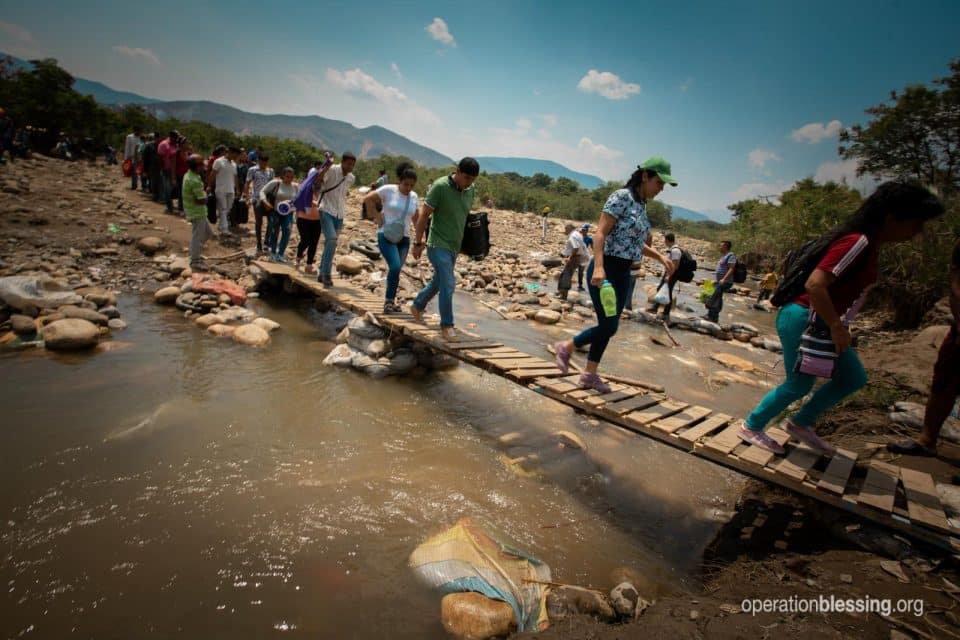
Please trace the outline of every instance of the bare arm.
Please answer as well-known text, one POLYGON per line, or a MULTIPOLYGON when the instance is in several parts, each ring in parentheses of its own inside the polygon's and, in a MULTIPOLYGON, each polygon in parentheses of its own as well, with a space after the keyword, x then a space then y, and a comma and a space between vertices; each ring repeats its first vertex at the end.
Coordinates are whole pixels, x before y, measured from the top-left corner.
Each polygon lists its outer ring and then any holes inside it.
POLYGON ((601 214, 597 230, 593 237, 594 265, 594 277, 592 280, 595 284, 603 281, 605 275, 603 258, 604 254, 604 245, 606 236, 611 232, 616 223, 616 218, 605 212, 601 214))
POLYGON ((665 272, 668 278, 672 275, 675 269, 674 262, 665 256, 648 244, 644 244, 642 250, 644 256, 656 259, 664 266, 665 272))
POLYGON ((383 214, 377 210, 375 205, 382 204, 382 200, 376 191, 370 191, 364 198, 362 204, 369 217, 377 224, 378 228, 383 226, 383 214))
POLYGON ((415 259, 419 259, 423 248, 422 241, 434 209, 424 202, 420 205, 420 210, 417 217, 414 236, 415 242, 412 252, 415 259))
POLYGON ((805 287, 810 299, 811 305, 816 313, 821 317, 830 329, 831 336, 838 353, 843 352, 850 345, 851 339, 849 331, 843 323, 843 319, 834 306, 829 294, 829 287, 838 279, 832 273, 819 269, 815 269, 806 282, 805 287))

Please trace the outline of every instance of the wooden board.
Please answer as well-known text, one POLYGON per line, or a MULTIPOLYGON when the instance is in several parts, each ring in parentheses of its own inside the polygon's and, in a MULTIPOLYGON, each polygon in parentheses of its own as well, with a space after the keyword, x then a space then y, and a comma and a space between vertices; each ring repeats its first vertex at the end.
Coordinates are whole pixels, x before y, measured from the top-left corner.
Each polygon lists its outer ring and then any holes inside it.
POLYGON ((737 424, 731 424, 718 434, 704 441, 700 446, 704 446, 724 454, 728 454, 743 442, 738 435, 740 426, 737 424))
POLYGON ((805 479, 809 470, 816 462, 820 458, 821 454, 804 445, 794 447, 788 451, 787 458, 780 460, 777 464, 772 466, 776 473, 784 475, 797 482, 803 482, 805 479))
MULTIPOLYGON (((773 453, 755 445, 750 445, 742 454, 738 454, 739 458, 760 467, 764 467, 777 456, 773 453)), ((772 427, 766 431, 767 435, 783 447, 789 440, 789 434, 777 427, 772 427)))
MULTIPOLYGON (((578 387, 578 389, 567 394, 566 395, 571 398, 576 400, 585 401, 589 398, 602 396, 601 392, 595 389, 582 389, 578 387)), ((622 385, 614 384, 610 386, 613 391, 619 391, 622 387, 622 385)))
POLYGON ((645 426, 658 420, 666 418, 680 412, 690 405, 670 400, 664 400, 664 401, 646 408, 632 412, 626 416, 626 420, 632 424, 639 426, 645 426))
POLYGON ((870 466, 862 487, 857 497, 857 502, 889 514, 893 509, 900 468, 874 460, 870 466))
POLYGON ((585 399, 585 403, 590 406, 594 407, 609 403, 615 402, 633 397, 643 392, 643 390, 635 387, 627 387, 614 391, 608 394, 593 396, 585 399))
POLYGON ((576 384, 570 382, 565 380, 548 379, 536 380, 536 384, 557 394, 563 394, 578 388, 576 384))
POLYGON ((633 411, 649 407, 659 402, 659 398, 654 397, 648 394, 643 394, 624 400, 607 404, 601 407, 601 412, 617 415, 623 415, 633 411))
POLYGON ((444 341, 441 339, 437 340, 447 348, 455 351, 466 350, 473 350, 479 348, 486 348, 503 346, 502 343, 480 340, 482 341, 444 341))
POLYGON ((960 532, 953 530, 948 523, 944 510, 937 493, 933 479, 930 474, 906 468, 900 468, 900 475, 907 499, 908 511, 910 520, 940 531, 956 534, 960 532))
POLYGON ((823 490, 839 496, 843 496, 847 482, 856 462, 856 453, 848 451, 839 448, 831 460, 826 470, 818 483, 818 487, 823 490))
POLYGON ((559 376, 565 375, 558 369, 524 369, 520 370, 514 370, 506 372, 508 377, 521 381, 525 381, 541 377, 550 376, 554 375, 559 376))
POLYGON ((702 422, 678 434, 680 440, 690 445, 693 444, 703 437, 726 426, 732 419, 732 418, 724 414, 715 414, 702 422))
POLYGON ((690 426, 701 420, 711 413, 711 410, 704 407, 696 406, 691 406, 673 416, 652 422, 651 427, 671 434, 686 426, 690 426))
POLYGON ((558 369, 555 364, 538 358, 529 357, 527 358, 516 358, 504 360, 500 359, 486 359, 480 360, 485 367, 490 367, 503 370, 542 368, 558 369))

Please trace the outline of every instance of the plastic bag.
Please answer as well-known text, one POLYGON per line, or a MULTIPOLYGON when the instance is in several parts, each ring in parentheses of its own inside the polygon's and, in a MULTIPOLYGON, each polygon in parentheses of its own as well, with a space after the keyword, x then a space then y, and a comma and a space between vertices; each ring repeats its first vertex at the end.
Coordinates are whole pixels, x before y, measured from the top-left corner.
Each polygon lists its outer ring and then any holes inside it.
POLYGON ((670 294, 669 287, 668 283, 664 282, 657 291, 654 300, 657 304, 666 305, 670 303, 670 294))
POLYGON ((713 295, 715 287, 715 282, 712 280, 705 280, 701 286, 699 297, 700 302, 705 303, 713 295))

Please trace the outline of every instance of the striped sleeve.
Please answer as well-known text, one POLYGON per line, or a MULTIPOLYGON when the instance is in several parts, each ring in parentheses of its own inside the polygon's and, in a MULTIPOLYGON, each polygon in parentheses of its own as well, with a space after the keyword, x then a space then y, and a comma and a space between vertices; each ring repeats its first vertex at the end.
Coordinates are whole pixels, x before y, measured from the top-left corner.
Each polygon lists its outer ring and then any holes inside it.
POLYGON ((818 265, 818 269, 828 272, 837 277, 841 276, 867 249, 869 242, 866 236, 862 234, 848 234, 836 240, 830 247, 818 265))

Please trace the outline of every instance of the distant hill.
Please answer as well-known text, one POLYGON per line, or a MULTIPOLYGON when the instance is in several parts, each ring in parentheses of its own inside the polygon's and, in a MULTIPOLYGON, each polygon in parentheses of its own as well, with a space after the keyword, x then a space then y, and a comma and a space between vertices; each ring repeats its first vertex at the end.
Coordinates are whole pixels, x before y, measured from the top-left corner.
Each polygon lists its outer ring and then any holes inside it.
POLYGON ((582 188, 593 189, 605 184, 605 181, 598 177, 574 171, 554 161, 526 158, 492 157, 477 157, 483 171, 490 173, 501 173, 514 172, 523 176, 531 176, 537 173, 542 173, 550 176, 555 179, 562 176, 577 181, 582 188))
POLYGON ((82 78, 75 78, 74 88, 78 93, 92 96, 98 103, 106 105, 114 105, 137 104, 143 105, 157 103, 161 101, 141 96, 134 93, 115 90, 99 82, 87 80, 82 78))
POLYGON ((694 221, 714 221, 714 219, 705 214, 682 207, 675 205, 670 205, 672 212, 672 217, 678 219, 682 219, 694 221))

